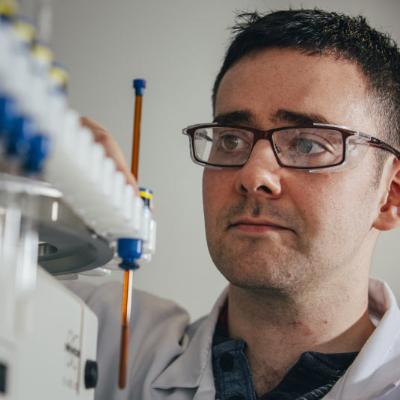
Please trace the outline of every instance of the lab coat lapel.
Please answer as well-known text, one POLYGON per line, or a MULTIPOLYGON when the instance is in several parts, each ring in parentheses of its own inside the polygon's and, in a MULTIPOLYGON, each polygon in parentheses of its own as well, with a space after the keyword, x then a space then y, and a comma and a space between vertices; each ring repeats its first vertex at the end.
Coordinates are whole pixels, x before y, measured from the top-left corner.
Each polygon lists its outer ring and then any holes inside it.
POLYGON ((325 398, 327 400, 355 400, 384 399, 400 385, 400 313, 395 297, 386 283, 371 279, 369 290, 369 310, 371 315, 381 314, 381 318, 377 327, 365 344, 351 366, 325 398))

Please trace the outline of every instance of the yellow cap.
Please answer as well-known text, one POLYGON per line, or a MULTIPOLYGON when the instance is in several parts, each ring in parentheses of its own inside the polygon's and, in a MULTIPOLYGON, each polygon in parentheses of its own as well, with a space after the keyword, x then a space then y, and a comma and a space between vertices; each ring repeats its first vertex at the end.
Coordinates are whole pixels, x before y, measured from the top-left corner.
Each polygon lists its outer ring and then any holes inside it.
POLYGON ((146 199, 151 200, 153 199, 153 193, 150 192, 146 190, 147 191, 140 191, 140 195, 142 199, 146 199))
POLYGON ((18 9, 18 5, 15 0, 0 0, 0 15, 4 16, 8 16, 8 17, 17 15, 18 9))
POLYGON ((36 43, 32 49, 32 53, 33 57, 43 62, 48 63, 50 64, 53 60, 53 54, 51 50, 47 47, 39 43, 36 43))
POLYGON ((36 35, 36 32, 34 26, 30 23, 24 20, 19 19, 15 22, 13 27, 16 33, 21 39, 27 43, 32 43, 36 35))
POLYGON ((69 76, 66 70, 58 66, 53 65, 50 70, 50 77, 58 84, 63 87, 67 86, 69 80, 69 76))

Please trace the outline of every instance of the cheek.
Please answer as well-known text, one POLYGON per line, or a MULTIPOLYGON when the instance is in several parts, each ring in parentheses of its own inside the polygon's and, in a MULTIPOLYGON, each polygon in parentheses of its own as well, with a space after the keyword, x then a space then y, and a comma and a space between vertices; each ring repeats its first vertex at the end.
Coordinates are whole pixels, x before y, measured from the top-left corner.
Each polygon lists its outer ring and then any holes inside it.
POLYGON ((207 216, 209 215, 210 211, 210 204, 211 204, 209 199, 210 197, 210 188, 212 188, 212 183, 211 185, 212 178, 210 178, 210 176, 209 171, 205 168, 203 173, 202 186, 203 206, 204 213, 206 221, 207 223, 207 216))
POLYGON ((206 227, 212 226, 212 222, 216 223, 218 215, 223 208, 229 203, 229 199, 232 199, 233 194, 232 172, 225 170, 214 170, 205 168, 203 174, 203 180, 202 184, 203 188, 203 204, 206 227))
POLYGON ((288 200, 289 205, 295 209, 301 220, 305 221, 307 226, 313 226, 318 225, 323 217, 334 204, 337 199, 335 195, 337 184, 330 174, 314 174, 299 172, 286 177, 282 196, 288 200))
POLYGON ((205 224, 207 234, 210 230, 211 221, 215 219, 215 213, 216 201, 214 192, 215 190, 215 184, 213 183, 215 179, 212 174, 210 170, 205 169, 203 173, 203 182, 202 186, 203 194, 203 205, 205 224))
POLYGON ((310 176, 308 180, 308 184, 296 189, 296 193, 292 192, 290 197, 297 200, 297 208, 303 219, 306 223, 311 234, 334 236, 341 231, 345 237, 349 233, 359 229, 363 230, 368 229, 372 221, 373 192, 369 183, 370 178, 354 171, 336 172, 328 174, 322 174, 310 176))

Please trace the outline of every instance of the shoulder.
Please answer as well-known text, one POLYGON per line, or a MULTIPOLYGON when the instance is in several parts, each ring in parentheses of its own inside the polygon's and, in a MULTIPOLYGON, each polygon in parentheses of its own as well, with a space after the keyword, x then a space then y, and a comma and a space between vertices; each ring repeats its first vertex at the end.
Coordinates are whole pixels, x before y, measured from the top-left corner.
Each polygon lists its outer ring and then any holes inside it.
MULTIPOLYGON (((83 300, 96 315, 99 321, 100 328, 103 323, 109 324, 115 322, 120 323, 120 314, 122 295, 122 284, 118 282, 108 282, 100 285, 96 285, 78 280, 65 283, 66 287, 83 300)), ((171 319, 180 319, 185 325, 189 325, 189 317, 188 312, 173 301, 159 297, 143 291, 134 289, 132 297, 132 323, 137 324, 139 319, 143 324, 158 324, 171 319)))
MULTIPOLYGON (((130 395, 141 396, 146 390, 150 390, 148 384, 173 360, 186 350, 192 329, 187 311, 172 301, 138 290, 134 290, 132 299, 131 330, 129 347, 130 395)), ((97 355, 99 367, 99 378, 97 390, 98 398, 102 400, 113 398, 117 389, 120 338, 121 330, 121 310, 122 284, 115 282, 111 282, 100 285, 95 285, 77 280, 68 282, 64 285, 82 299, 97 316, 99 325, 98 330, 98 350, 97 355)))

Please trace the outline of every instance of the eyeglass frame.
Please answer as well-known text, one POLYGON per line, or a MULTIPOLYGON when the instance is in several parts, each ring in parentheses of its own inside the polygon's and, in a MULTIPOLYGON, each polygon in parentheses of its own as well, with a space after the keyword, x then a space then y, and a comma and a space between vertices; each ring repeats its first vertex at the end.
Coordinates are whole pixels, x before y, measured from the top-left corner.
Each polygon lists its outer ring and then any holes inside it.
POLYGON ((239 168, 245 165, 249 159, 256 143, 262 139, 269 140, 276 160, 281 167, 295 169, 311 171, 336 167, 345 163, 346 159, 346 143, 348 138, 352 136, 356 136, 365 140, 365 145, 385 150, 395 155, 397 159, 400 159, 400 152, 389 144, 375 137, 362 132, 356 131, 344 126, 331 124, 319 123, 304 124, 274 128, 267 130, 262 130, 252 127, 231 124, 209 123, 201 123, 188 126, 182 130, 183 134, 189 136, 190 140, 190 153, 193 162, 204 167, 219 168, 239 168), (330 164, 326 166, 312 167, 301 167, 286 165, 282 163, 277 154, 272 137, 274 132, 290 129, 303 129, 306 128, 318 128, 336 130, 342 134, 343 146, 343 154, 340 162, 334 164, 330 164), (194 146, 194 134, 197 129, 202 128, 211 128, 214 127, 219 127, 245 130, 253 133, 254 137, 252 145, 248 157, 244 162, 240 164, 224 165, 208 163, 197 158, 194 146))

